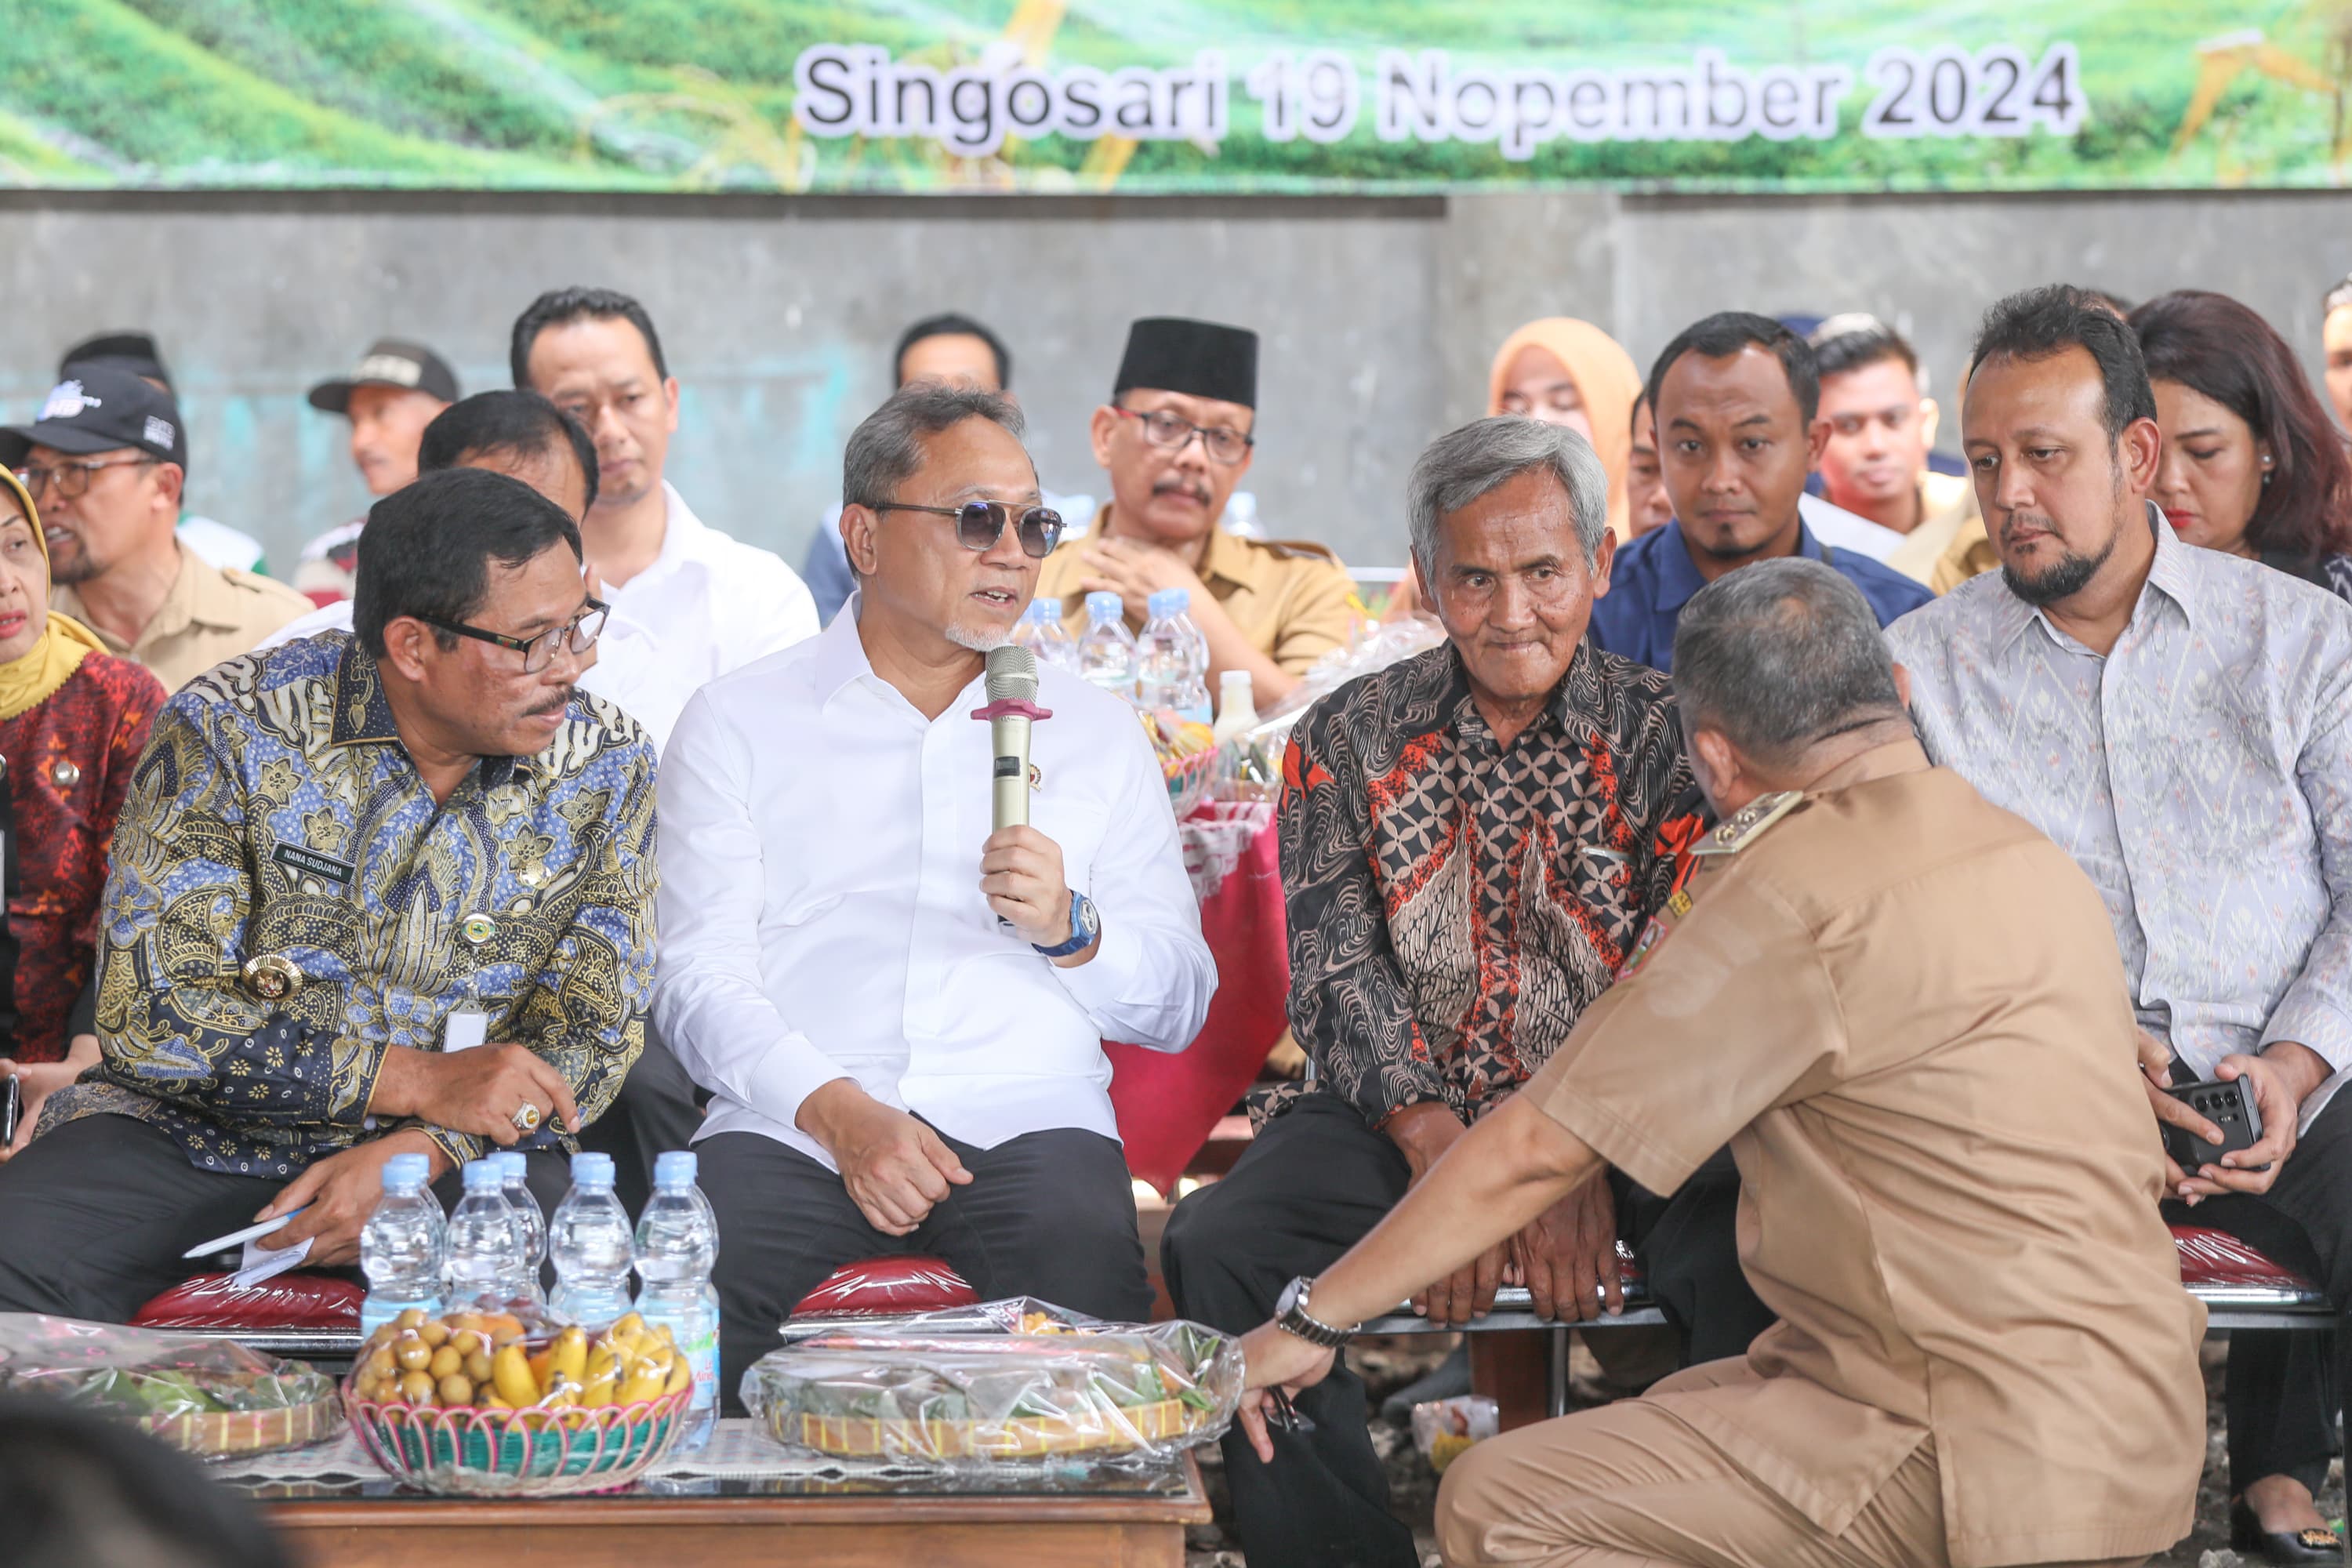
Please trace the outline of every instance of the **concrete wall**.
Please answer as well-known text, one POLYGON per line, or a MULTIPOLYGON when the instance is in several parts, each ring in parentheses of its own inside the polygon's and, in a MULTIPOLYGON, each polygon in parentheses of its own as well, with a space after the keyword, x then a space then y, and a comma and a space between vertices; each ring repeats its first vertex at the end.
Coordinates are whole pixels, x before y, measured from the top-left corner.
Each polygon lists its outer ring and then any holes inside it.
POLYGON ((1423 442, 1480 408, 1492 344, 1534 314, 1581 314, 1616 331, 1642 364, 1688 320, 1727 305, 1778 311, 1871 309, 1915 333, 1945 399, 1978 312, 2000 291, 2064 276, 2137 297, 2186 284, 2224 289, 2265 312, 2317 364, 2317 295, 2352 262, 2352 204, 2334 194, 1721 200, 1567 193, 1402 200, 555 198, 407 195, 74 196, 1 195, 0 293, 10 331, 0 362, 0 416, 28 416, 64 344, 98 329, 142 324, 158 331, 183 389, 194 440, 193 506, 261 537, 283 570, 304 538, 360 510, 366 500, 343 454, 341 421, 309 409, 301 393, 382 333, 423 338, 451 357, 469 390, 504 384, 508 324, 540 288, 593 281, 636 292, 653 311, 686 399, 670 475, 709 521, 798 560, 815 521, 837 496, 839 451, 849 429, 887 390, 887 348, 907 320, 949 307, 988 319, 1010 342, 1039 464, 1049 489, 1101 491, 1086 443, 1086 415, 1106 390, 1129 317, 1196 313, 1255 326, 1265 335, 1258 464, 1246 482, 1276 533, 1320 537, 1367 565, 1402 561, 1402 478, 1423 442))

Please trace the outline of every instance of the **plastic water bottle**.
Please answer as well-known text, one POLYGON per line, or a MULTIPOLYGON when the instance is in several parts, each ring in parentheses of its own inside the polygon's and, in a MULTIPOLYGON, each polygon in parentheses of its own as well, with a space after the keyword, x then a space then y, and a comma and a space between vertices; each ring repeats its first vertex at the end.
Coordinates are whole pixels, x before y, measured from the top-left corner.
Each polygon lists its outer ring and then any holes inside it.
POLYGON ((1090 682, 1129 700, 1134 700, 1136 677, 1136 640, 1124 625, 1124 603, 1118 595, 1106 590, 1087 594, 1086 603, 1090 625, 1077 644, 1078 673, 1090 682))
POLYGON ((1139 646, 1139 689, 1146 706, 1172 709, 1186 721, 1210 724, 1212 714, 1206 681, 1209 662, 1206 638, 1189 616, 1190 590, 1171 587, 1154 593, 1149 599, 1150 619, 1139 646))
POLYGON ((538 1200, 528 1186, 528 1157, 520 1151, 504 1150, 488 1156, 501 1172, 503 1194, 516 1214, 520 1229, 520 1244, 507 1285, 509 1300, 545 1304, 541 1280, 547 1247, 547 1222, 538 1200))
POLYGON ((1241 538, 1262 541, 1267 537, 1265 530, 1258 516, 1256 498, 1253 492, 1237 490, 1230 496, 1219 525, 1228 532, 1241 538))
POLYGON ((627 1215, 615 1194, 614 1161, 606 1153, 583 1152, 572 1157, 572 1184, 550 1222, 548 1247, 559 1280, 549 1305, 551 1315, 562 1321, 579 1324, 592 1331, 603 1330, 632 1309, 628 1275, 634 1261, 633 1236, 627 1215))
POLYGON ((433 1316, 441 1313, 446 1222, 440 1205, 428 1185, 429 1163, 423 1153, 403 1153, 387 1160, 383 1170, 383 1193, 361 1232, 361 1258, 370 1287, 361 1309, 361 1330, 369 1334, 413 1307, 433 1316))
POLYGON ((1255 728, 1260 721, 1255 706, 1253 676, 1249 670, 1225 670, 1221 677, 1220 700, 1213 732, 1213 742, 1221 746, 1255 728))
POLYGON ((503 1193, 503 1173, 492 1159, 470 1161, 464 1168, 464 1194, 449 1218, 446 1247, 450 1303, 461 1309, 505 1310, 521 1247, 521 1224, 503 1193))
POLYGON ((648 1326, 668 1325, 674 1342, 693 1369, 694 1389, 689 1416, 678 1440, 684 1451, 692 1452, 706 1443, 716 1420, 719 1395, 718 1316, 710 1279, 719 1247, 715 1213, 697 1185, 698 1158, 691 1151, 665 1152, 656 1157, 653 1191, 639 1219, 635 1238, 635 1264, 643 1284, 636 1308, 648 1326))
POLYGON ((1184 589, 1161 589, 1148 596, 1146 626, 1136 640, 1136 700, 1146 709, 1177 708, 1182 689, 1191 647, 1173 619, 1181 613, 1189 596, 1184 589))
POLYGON ((1034 598, 1014 632, 1014 643, 1032 651, 1042 667, 1048 664, 1076 672, 1076 645, 1062 624, 1061 603, 1058 599, 1034 598))

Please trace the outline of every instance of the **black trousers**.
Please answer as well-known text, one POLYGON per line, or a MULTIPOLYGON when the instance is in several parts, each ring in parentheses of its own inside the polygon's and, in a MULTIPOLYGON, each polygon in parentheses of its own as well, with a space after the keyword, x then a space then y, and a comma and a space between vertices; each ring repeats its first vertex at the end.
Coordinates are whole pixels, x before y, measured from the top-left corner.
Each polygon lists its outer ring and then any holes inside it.
POLYGON ((611 1154, 615 1163, 615 1194, 632 1215, 640 1213, 651 1193, 654 1164, 658 1153, 688 1149, 700 1128, 704 1114, 692 1080, 670 1049, 653 1033, 649 1022, 644 1047, 615 1098, 604 1114, 578 1135, 581 1149, 611 1154))
MULTIPOLYGON (((45 1133, 0 1168, 0 1311, 36 1311, 109 1322, 126 1321, 150 1299, 213 1263, 180 1258, 187 1247, 246 1226, 288 1184, 278 1180, 217 1173, 197 1169, 169 1134, 135 1118, 100 1114, 67 1123, 45 1133)), ((544 1208, 551 1211, 569 1186, 568 1164, 559 1151, 531 1152, 527 1181, 544 1208)), ((452 1170, 434 1188, 446 1207, 462 1196, 462 1173, 452 1170)))
POLYGON ((717 1212, 721 1246, 714 1278, 721 1306, 721 1392, 726 1411, 740 1415, 742 1373, 778 1343, 778 1329, 803 1297, 845 1263, 886 1257, 929 1254, 945 1259, 985 1300, 1024 1294, 1105 1320, 1142 1321, 1153 1302, 1139 1237, 1129 1174, 1118 1142, 1083 1130, 1055 1130, 1024 1135, 985 1151, 940 1133, 974 1179, 942 1200, 911 1235, 897 1238, 869 1226, 837 1173, 798 1151, 756 1132, 723 1132, 700 1142, 700 1183, 717 1212))
POLYGON ((2335 1331, 2240 1331, 2231 1333, 2226 1381, 2226 1412, 2231 1491, 2271 1475, 2292 1475, 2317 1495, 2336 1446, 2336 1427, 2347 1384, 2337 1357, 2348 1344, 2346 1314, 2352 1311, 2352 1093, 2339 1092, 2318 1114, 2267 1194, 2210 1197, 2193 1208, 2174 1200, 2163 1205, 2167 1221, 2210 1226, 2239 1237, 2320 1285, 2338 1315, 2335 1331))
MULTIPOLYGON (((1290 1278, 1318 1274, 1360 1240, 1405 1194, 1411 1171, 1400 1149, 1338 1096, 1308 1095, 1265 1126, 1227 1177, 1184 1198, 1171 1216, 1161 1245, 1164 1275, 1180 1315, 1230 1332, 1264 1323, 1290 1278)), ((1368 1432, 1366 1390, 1341 1355, 1329 1376, 1295 1401, 1313 1429, 1273 1434, 1276 1461, 1262 1465, 1238 1430, 1223 1440, 1224 1467, 1239 1534, 1249 1562, 1262 1568, 1418 1568, 1411 1531, 1389 1512, 1386 1478, 1368 1432)), ((1728 1183, 1697 1180, 1671 1198, 1657 1198, 1613 1176, 1621 1229, 1648 1267, 1653 1286, 1693 1315, 1679 1323, 1694 1350, 1736 1339, 1735 1354, 1770 1320, 1739 1273, 1731 1229, 1738 1190, 1736 1171, 1728 1183)))

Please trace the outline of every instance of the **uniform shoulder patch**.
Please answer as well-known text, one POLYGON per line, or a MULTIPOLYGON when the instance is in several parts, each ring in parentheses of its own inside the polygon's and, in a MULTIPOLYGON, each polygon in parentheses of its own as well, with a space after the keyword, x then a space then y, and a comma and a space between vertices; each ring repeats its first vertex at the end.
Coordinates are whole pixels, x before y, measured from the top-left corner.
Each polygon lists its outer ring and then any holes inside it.
POLYGON ((1314 559, 1338 565, 1342 564, 1337 553, 1328 546, 1316 542, 1287 540, 1257 541, 1277 556, 1287 559, 1314 559))
POLYGON ((1789 791, 1759 795, 1705 836, 1693 847, 1691 853, 1696 856, 1728 856, 1740 852, 1804 800, 1802 792, 1789 791))

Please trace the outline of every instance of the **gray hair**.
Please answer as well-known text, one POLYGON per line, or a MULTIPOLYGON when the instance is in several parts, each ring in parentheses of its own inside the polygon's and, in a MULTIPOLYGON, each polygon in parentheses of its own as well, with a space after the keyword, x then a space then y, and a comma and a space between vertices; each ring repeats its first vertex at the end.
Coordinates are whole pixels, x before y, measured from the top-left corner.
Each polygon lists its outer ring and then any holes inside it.
POLYGON ((1410 539, 1412 555, 1433 587, 1441 521, 1521 474, 1539 468, 1549 469, 1567 494, 1578 539, 1589 566, 1595 563, 1607 526, 1607 473, 1590 442, 1573 430, 1519 416, 1501 416, 1482 418, 1440 437, 1416 460, 1408 480, 1410 539))
POLYGON ((970 418, 983 418, 999 425, 1018 439, 1024 435, 1024 422, 1018 405, 1008 397, 965 384, 917 382, 897 391, 855 429, 846 446, 844 461, 843 504, 873 507, 895 500, 898 487, 918 471, 923 460, 921 437, 943 432, 970 418))
POLYGON ((1737 568, 1691 597, 1679 615, 1674 643, 1673 681, 1685 730, 1714 729, 1741 752, 1769 764, 1789 763, 1822 740, 1877 721, 1905 720, 1889 649, 1875 616, 1861 591, 1826 563, 1804 558, 1783 558, 1737 568))

